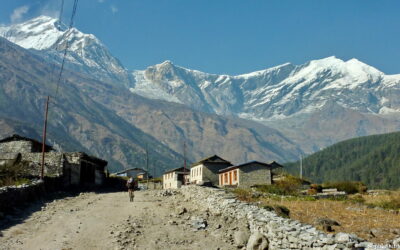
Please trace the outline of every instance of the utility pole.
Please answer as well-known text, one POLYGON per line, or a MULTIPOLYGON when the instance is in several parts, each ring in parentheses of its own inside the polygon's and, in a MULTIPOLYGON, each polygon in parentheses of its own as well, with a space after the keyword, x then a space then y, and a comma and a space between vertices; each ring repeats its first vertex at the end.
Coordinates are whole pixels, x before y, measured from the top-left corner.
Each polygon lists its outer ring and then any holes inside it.
POLYGON ((41 173, 40 177, 42 181, 44 178, 45 157, 45 153, 46 147, 45 148, 46 143, 47 125, 48 111, 50 96, 47 96, 45 107, 45 112, 44 123, 42 139, 42 160, 41 169, 41 173))
POLYGON ((186 173, 185 175, 187 166, 186 157, 186 141, 184 141, 183 146, 183 153, 184 167, 183 165, 184 169, 183 180, 183 185, 186 185, 186 173))
POLYGON ((150 174, 149 167, 149 161, 148 150, 148 146, 146 142, 146 149, 145 147, 146 151, 146 167, 147 175, 146 173, 147 179, 147 190, 149 187, 149 172, 150 174))
POLYGON ((303 172, 301 171, 303 171, 302 166, 302 154, 300 154, 300 179, 302 179, 303 172))

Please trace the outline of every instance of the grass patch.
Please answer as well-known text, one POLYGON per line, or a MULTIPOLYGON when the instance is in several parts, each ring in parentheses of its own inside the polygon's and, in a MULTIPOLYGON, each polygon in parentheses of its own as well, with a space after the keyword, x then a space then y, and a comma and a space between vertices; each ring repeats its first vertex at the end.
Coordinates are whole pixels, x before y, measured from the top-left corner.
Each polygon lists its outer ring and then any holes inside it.
POLYGON ((247 202, 251 202, 254 201, 254 197, 251 190, 245 189, 237 188, 232 191, 239 200, 247 202))

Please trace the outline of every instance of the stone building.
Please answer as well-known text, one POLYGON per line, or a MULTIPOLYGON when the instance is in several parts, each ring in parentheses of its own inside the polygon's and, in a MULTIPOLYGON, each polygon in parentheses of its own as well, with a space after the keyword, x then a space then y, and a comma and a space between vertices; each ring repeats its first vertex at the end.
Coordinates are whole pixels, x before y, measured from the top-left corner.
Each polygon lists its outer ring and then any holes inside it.
MULTIPOLYGON (((64 186, 77 185, 102 185, 105 180, 105 168, 107 165, 107 161, 91 156, 81 152, 53 152, 51 146, 45 145, 45 158, 44 175, 47 177, 53 177, 60 178, 64 186)), ((38 177, 41 175, 42 155, 42 143, 35 140, 17 135, 13 135, 13 136, 0 140, 0 165, 9 164, 23 164, 24 174, 28 177, 38 177)))
POLYGON ((181 168, 177 168, 166 171, 163 175, 163 189, 173 189, 180 188, 188 179, 189 173, 190 173, 189 169, 185 169, 184 167, 179 167, 181 168))
POLYGON ((229 161, 225 160, 218 156, 216 155, 203 159, 198 162, 191 165, 190 174, 190 184, 197 184, 201 185, 205 184, 218 185, 219 183, 218 178, 219 170, 226 168, 233 165, 229 161))
MULTIPOLYGON (((13 135, 0 140, 0 152, 6 152, 27 153, 37 153, 42 152, 42 143, 36 140, 30 138, 24 137, 15 134, 13 135)), ((48 151, 54 150, 53 149, 50 145, 45 145, 45 152, 50 152, 48 151)))
POLYGON ((149 176, 148 175, 147 171, 141 168, 129 168, 131 169, 127 169, 111 174, 114 175, 124 177, 132 177, 140 179, 145 179, 149 176))
POLYGON ((228 167, 219 171, 219 186, 223 187, 224 186, 249 187, 260 184, 264 184, 268 185, 272 184, 273 173, 272 172, 273 169, 282 168, 283 166, 275 162, 269 163, 264 163, 256 161, 245 163, 240 165, 228 167))

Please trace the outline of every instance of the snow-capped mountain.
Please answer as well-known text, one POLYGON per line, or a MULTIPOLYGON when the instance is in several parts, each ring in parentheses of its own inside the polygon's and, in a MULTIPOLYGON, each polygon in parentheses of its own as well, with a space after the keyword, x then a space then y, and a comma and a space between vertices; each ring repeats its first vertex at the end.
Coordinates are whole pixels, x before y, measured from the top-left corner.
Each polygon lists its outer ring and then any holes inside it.
POLYGON ((0 35, 12 42, 17 44, 24 48, 34 51, 49 60, 58 62, 62 61, 63 51, 68 42, 69 48, 67 58, 67 63, 69 67, 77 71, 87 73, 101 80, 115 80, 124 83, 129 82, 129 76, 126 70, 119 60, 112 56, 104 44, 92 34, 85 34, 75 28, 68 30, 66 26, 54 18, 46 16, 40 16, 22 23, 8 26, 0 26, 0 35))
POLYGON ((298 66, 289 63, 252 73, 234 76, 209 74, 177 66, 168 61, 149 67, 145 70, 133 72, 136 82, 131 88, 132 92, 151 98, 161 99, 185 104, 195 109, 225 115, 235 115, 254 120, 273 120, 304 113, 309 113, 319 110, 329 101, 333 101, 344 107, 365 113, 382 114, 393 112, 400 112, 400 103, 398 97, 400 93, 400 75, 386 75, 378 70, 356 59, 344 61, 335 57, 330 57, 318 60, 314 60, 298 66))

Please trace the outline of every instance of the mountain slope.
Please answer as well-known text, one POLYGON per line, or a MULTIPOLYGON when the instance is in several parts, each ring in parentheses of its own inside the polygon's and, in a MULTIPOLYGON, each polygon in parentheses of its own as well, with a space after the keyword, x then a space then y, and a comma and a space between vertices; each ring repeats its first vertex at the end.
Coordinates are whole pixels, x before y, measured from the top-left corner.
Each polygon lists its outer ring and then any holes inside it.
MULTIPOLYGON (((254 159, 265 161, 286 161, 292 159, 300 152, 299 148, 277 131, 258 124, 194 111, 182 105, 147 99, 130 93, 124 86, 97 81, 82 75, 67 71, 64 75, 66 79, 62 84, 60 94, 51 106, 49 131, 56 131, 62 136, 50 139, 61 145, 70 140, 75 141, 92 153, 118 162, 117 167, 128 167, 134 164, 143 165, 143 149, 147 143, 152 150, 151 157, 157 160, 154 164, 160 167, 159 171, 168 166, 181 164, 180 157, 175 152, 181 153, 183 141, 187 141, 189 162, 211 154, 217 154, 239 163, 254 159)), ((20 121, 25 124, 42 124, 42 117, 37 115, 43 112, 44 97, 48 94, 54 94, 51 72, 52 66, 45 64, 42 58, 31 54, 18 47, 2 40, 1 48, 4 52, 0 58, 1 66, 5 69, 0 74, 0 95, 3 102, 0 106, 2 117, 20 121), (20 105, 10 105, 18 101, 20 105)))
MULTIPOLYGON (((400 132, 386 134, 369 136, 352 139, 335 144, 323 150, 306 157, 303 161, 304 176, 316 182, 341 181, 345 180, 356 181, 361 181, 367 184, 371 188, 391 188, 393 189, 400 188, 400 179, 398 178, 400 174, 400 132)), ((290 172, 297 174, 298 170, 299 162, 286 164, 285 165, 290 172)))
MULTIPOLYGON (((145 160, 145 154, 144 150, 146 143, 151 150, 152 164, 158 167, 157 174, 164 169, 172 167, 182 160, 178 154, 118 116, 111 110, 107 108, 102 104, 92 99, 77 87, 76 83, 89 85, 94 87, 103 83, 88 79, 81 75, 70 72, 65 72, 64 77, 65 81, 61 87, 62 91, 56 98, 52 98, 49 115, 49 140, 72 150, 83 150, 110 161, 110 169, 114 170, 133 165, 143 167, 145 160)), ((45 63, 42 58, 34 55, 23 49, 0 38, 0 107, 1 113, 0 117, 6 121, 15 120, 19 122, 14 125, 10 122, 3 123, 17 132, 19 123, 31 129, 19 130, 26 135, 37 137, 42 126, 45 95, 54 95, 54 84, 52 80, 52 65, 45 63)))
POLYGON ((400 113, 400 102, 397 97, 400 93, 400 75, 386 75, 378 70, 356 59, 344 61, 334 57, 330 57, 311 61, 301 65, 295 65, 288 63, 271 68, 237 76, 210 74, 177 66, 169 61, 149 67, 145 70, 128 71, 122 65, 94 35, 82 33, 75 28, 68 32, 56 19, 44 16, 40 16, 26 22, 9 26, 0 27, 0 35, 25 48, 34 51, 50 60, 59 61, 62 53, 54 53, 55 49, 62 50, 65 46, 67 40, 71 44, 67 67, 79 72, 88 73, 96 79, 130 86, 131 91, 145 97, 170 101, 183 104, 199 111, 224 115, 233 115, 257 121, 276 120, 306 113, 317 111, 329 101, 334 101, 343 107, 355 110, 363 113, 380 114, 400 113))

